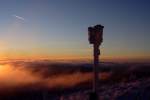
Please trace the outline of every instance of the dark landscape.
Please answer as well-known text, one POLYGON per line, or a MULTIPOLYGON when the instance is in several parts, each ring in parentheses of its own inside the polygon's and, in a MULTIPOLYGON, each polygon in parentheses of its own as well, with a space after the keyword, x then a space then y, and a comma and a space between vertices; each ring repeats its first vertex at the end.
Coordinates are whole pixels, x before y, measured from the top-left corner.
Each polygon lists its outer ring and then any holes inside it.
MULTIPOLYGON (((1 66, 10 66, 5 68, 10 71, 7 75, 3 81, 3 77, 1 74, 0 80, 1 78, 0 85, 0 100, 88 100, 89 96, 90 91, 91 93, 92 87, 92 73, 91 75, 92 69, 92 64, 86 63, 73 63, 44 61, 16 61, 12 62, 7 62, 1 63, 1 66), (10 69, 15 67, 15 71, 10 69), (17 78, 19 77, 20 79, 17 78), (9 82, 11 83, 6 83, 9 82)), ((114 100, 149 100, 150 96, 150 89, 149 91, 150 85, 150 64, 148 63, 118 63, 104 62, 99 64, 99 83, 98 92, 100 100, 105 100, 109 99, 114 100)), ((0 70, 5 71, 5 70, 0 69, 0 70)))

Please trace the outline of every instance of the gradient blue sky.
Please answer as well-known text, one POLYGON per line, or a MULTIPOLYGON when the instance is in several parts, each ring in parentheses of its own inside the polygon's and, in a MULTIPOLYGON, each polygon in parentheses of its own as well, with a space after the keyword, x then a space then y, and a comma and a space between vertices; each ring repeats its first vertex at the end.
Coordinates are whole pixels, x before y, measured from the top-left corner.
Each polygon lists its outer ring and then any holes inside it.
POLYGON ((0 0, 0 37, 0 54, 2 58, 8 57, 13 58, 22 57, 26 58, 39 57, 48 58, 59 57, 57 58, 66 57, 77 57, 81 58, 83 57, 90 58, 92 54, 92 49, 88 42, 87 28, 91 25, 100 24, 104 25, 104 42, 102 46, 102 57, 115 58, 143 58, 150 59, 150 44, 149 46, 150 40, 150 0, 0 0))

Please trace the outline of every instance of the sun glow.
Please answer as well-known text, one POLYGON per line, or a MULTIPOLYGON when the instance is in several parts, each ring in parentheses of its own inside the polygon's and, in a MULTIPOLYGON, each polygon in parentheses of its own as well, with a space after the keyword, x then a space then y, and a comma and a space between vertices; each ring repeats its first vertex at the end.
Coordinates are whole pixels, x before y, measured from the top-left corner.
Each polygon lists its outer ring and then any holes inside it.
POLYGON ((27 71, 23 69, 15 68, 9 65, 0 65, 0 84, 4 86, 8 86, 6 87, 11 86, 16 86, 20 84, 27 84, 37 82, 39 79, 38 78, 33 76, 27 71))
POLYGON ((34 84, 40 88, 40 87, 55 88, 59 86, 64 87, 72 87, 78 84, 86 82, 90 80, 91 80, 91 73, 84 73, 78 72, 70 74, 59 75, 59 74, 55 76, 50 76, 46 78, 44 78, 43 79, 42 74, 36 74, 33 72, 24 67, 20 66, 14 66, 10 64, 6 64, 4 65, 0 65, 0 82, 1 86, 0 87, 0 91, 3 90, 5 90, 7 88, 12 88, 16 87, 29 86, 33 84, 34 84), (82 76, 84 77, 81 77, 82 76))

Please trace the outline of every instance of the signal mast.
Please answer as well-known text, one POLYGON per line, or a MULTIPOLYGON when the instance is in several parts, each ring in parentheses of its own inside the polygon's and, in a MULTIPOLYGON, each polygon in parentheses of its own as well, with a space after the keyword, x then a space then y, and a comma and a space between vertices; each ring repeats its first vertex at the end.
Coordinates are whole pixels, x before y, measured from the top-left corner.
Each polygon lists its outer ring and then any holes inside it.
POLYGON ((99 64, 99 59, 100 51, 99 47, 103 41, 103 30, 104 26, 100 25, 96 25, 92 27, 88 27, 88 34, 89 38, 87 39, 89 39, 89 43, 92 44, 93 44, 93 53, 94 59, 93 74, 93 90, 91 94, 90 92, 90 100, 98 100, 97 90, 98 86, 97 88, 98 84, 98 79, 99 81, 98 76, 98 68, 97 68, 99 64))

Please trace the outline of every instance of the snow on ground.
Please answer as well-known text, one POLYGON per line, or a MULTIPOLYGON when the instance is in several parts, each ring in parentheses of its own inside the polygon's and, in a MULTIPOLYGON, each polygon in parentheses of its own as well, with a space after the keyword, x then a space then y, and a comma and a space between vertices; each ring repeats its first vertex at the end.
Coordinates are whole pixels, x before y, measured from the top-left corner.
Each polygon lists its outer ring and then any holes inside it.
MULTIPOLYGON (((99 100, 150 100, 150 78, 146 79, 142 79, 134 81, 128 83, 124 83, 124 82, 112 85, 106 85, 99 88, 98 97, 99 95, 99 100)), ((60 98, 60 100, 89 100, 89 95, 88 95, 90 91, 88 90, 84 90, 86 91, 81 91, 67 95, 62 95, 60 98)))

